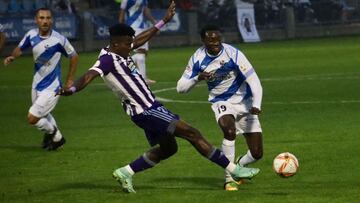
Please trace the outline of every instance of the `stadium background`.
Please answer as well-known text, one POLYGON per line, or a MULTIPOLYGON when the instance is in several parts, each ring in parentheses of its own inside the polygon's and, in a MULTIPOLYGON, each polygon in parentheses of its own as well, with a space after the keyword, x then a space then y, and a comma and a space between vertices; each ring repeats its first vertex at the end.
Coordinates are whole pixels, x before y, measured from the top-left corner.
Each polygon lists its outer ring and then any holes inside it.
MULTIPOLYGON (((246 0, 245 2, 254 3, 255 18, 261 41, 331 36, 355 35, 360 33, 360 0, 246 0)), ((107 28, 118 21, 119 3, 113 0, 89 0, 85 1, 73 0, 0 0, 0 21, 4 26, 8 40, 7 47, 13 47, 28 29, 35 26, 33 19, 33 15, 36 8, 48 5, 55 13, 55 18, 54 27, 70 39, 78 51, 93 51, 105 45, 108 37, 107 28)), ((197 34, 200 27, 208 22, 217 24, 224 30, 226 43, 237 43, 242 41, 237 25, 235 0, 177 0, 177 15, 172 24, 174 29, 168 29, 151 41, 151 47, 169 47, 201 44, 197 34)), ((155 18, 159 19, 168 5, 168 0, 148 1, 155 18)), ((10 49, 6 49, 3 55, 9 54, 10 49)))
MULTIPOLYGON (((360 72, 359 1, 346 1, 349 7, 340 9, 329 1, 318 0, 310 3, 322 5, 321 9, 306 8, 305 16, 299 17, 299 7, 292 6, 294 12, 293 25, 284 18, 286 13, 283 6, 266 7, 264 2, 253 1, 259 8, 256 13, 260 36, 265 43, 242 43, 231 1, 223 1, 220 7, 204 2, 193 1, 193 7, 179 10, 183 15, 184 30, 174 33, 164 32, 154 38, 147 62, 149 74, 158 82, 151 87, 157 97, 169 99, 164 105, 201 130, 210 142, 217 146, 221 146, 221 132, 216 124, 207 100, 207 88, 203 83, 186 95, 177 94, 174 88, 190 56, 199 45, 197 30, 209 19, 219 23, 225 32, 226 41, 241 49, 250 60, 260 77, 264 90, 261 120, 264 132, 264 158, 251 166, 261 168, 260 175, 247 184, 241 186, 239 192, 231 193, 223 191, 223 170, 199 156, 188 142, 178 139, 179 151, 174 157, 161 163, 154 169, 138 174, 134 177, 134 186, 138 193, 134 195, 123 194, 111 176, 112 170, 127 163, 148 148, 143 132, 134 125, 123 111, 119 102, 99 78, 84 91, 72 97, 61 99, 54 113, 67 141, 63 149, 52 153, 45 152, 39 147, 41 136, 38 131, 26 123, 26 114, 31 102, 30 96, 33 62, 31 54, 21 57, 8 67, 0 67, 0 202, 201 202, 358 202, 360 197, 359 149, 360 141, 360 93, 360 72), (272 160, 279 152, 290 151, 298 157, 300 164, 299 173, 290 179, 279 178, 271 169, 272 160), (296 26, 293 32, 286 31, 290 25, 296 26), (227 14, 219 17, 211 12, 227 14), (210 9, 205 11, 204 4, 210 9)), ((54 21, 62 28, 76 28, 76 33, 71 40, 80 52, 80 58, 77 77, 94 64, 99 49, 107 43, 105 39, 96 39, 95 20, 111 21, 117 18, 117 8, 112 1, 79 1, 72 1, 76 9, 76 15, 70 15, 67 10, 61 19, 54 21)), ((14 26, 32 25, 23 16, 33 19, 32 12, 8 12, 1 14, 1 20, 21 19, 14 26)), ((3 54, 7 55, 19 41, 14 39, 8 41, 3 54)), ((246 150, 244 140, 240 137, 236 143, 239 154, 246 150)), ((167 0, 162 5, 160 1, 151 1, 153 10, 165 8, 167 0)), ((63 71, 67 73, 68 61, 63 58, 63 71)))

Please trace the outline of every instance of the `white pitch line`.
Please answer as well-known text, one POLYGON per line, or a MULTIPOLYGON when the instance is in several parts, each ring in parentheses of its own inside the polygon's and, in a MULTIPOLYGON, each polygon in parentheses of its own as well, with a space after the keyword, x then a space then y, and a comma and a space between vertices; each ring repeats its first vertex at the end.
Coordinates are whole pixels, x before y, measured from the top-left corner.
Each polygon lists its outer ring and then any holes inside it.
MULTIPOLYGON (((278 101, 268 102, 264 102, 263 105, 283 105, 294 104, 292 105, 301 104, 337 104, 341 103, 343 104, 356 103, 360 103, 360 100, 337 100, 339 101, 334 100, 332 101, 294 101, 284 102, 278 101)), ((201 104, 210 104, 210 102, 206 101, 187 100, 177 100, 169 99, 161 97, 156 96, 156 100, 166 103, 182 103, 201 104)))

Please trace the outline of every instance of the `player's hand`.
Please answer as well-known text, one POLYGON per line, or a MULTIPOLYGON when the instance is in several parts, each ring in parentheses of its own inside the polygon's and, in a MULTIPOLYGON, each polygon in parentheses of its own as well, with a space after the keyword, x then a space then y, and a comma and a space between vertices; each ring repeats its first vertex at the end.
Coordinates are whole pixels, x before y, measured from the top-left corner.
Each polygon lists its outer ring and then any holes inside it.
POLYGON ((249 111, 251 114, 256 115, 260 115, 261 114, 261 110, 255 107, 252 107, 249 111))
POLYGON ((213 73, 205 72, 201 72, 198 77, 199 82, 200 81, 202 80, 206 80, 206 81, 211 79, 213 77, 213 73))
POLYGON ((63 88, 56 93, 56 97, 58 95, 65 96, 69 96, 75 93, 75 92, 74 88, 70 87, 71 88, 63 88))
POLYGON ((169 8, 168 8, 166 13, 163 19, 164 23, 166 23, 170 21, 175 14, 175 2, 172 0, 170 5, 169 8))
POLYGON ((65 87, 66 89, 70 88, 74 83, 73 80, 68 80, 67 82, 66 80, 65 87))
POLYGON ((4 61, 4 65, 6 66, 10 64, 10 63, 14 61, 15 57, 13 56, 9 56, 5 58, 4 61))

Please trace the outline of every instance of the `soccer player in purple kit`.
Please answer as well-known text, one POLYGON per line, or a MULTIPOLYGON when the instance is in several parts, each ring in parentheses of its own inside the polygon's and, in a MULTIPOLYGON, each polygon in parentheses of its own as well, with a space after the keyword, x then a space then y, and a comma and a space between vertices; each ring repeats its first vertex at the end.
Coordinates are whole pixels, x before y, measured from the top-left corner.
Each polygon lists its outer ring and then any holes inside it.
POLYGON ((199 131, 180 119, 178 115, 172 113, 156 100, 155 97, 147 85, 144 79, 138 71, 130 55, 131 50, 140 46, 154 36, 160 28, 172 18, 175 13, 175 3, 172 1, 163 19, 151 28, 134 37, 135 32, 131 27, 125 24, 118 24, 109 28, 110 36, 110 43, 109 47, 102 49, 96 62, 89 70, 76 81, 72 87, 63 89, 58 94, 66 96, 71 95, 83 89, 96 77, 101 76, 105 82, 116 94, 121 100, 126 113, 130 116, 132 121, 139 127, 143 129, 148 140, 152 148, 126 166, 116 169, 113 173, 113 177, 118 181, 125 192, 131 193, 135 193, 132 183, 132 176, 137 173, 150 168, 173 155, 177 152, 177 145, 175 136, 188 140, 196 149, 200 154, 227 170, 231 174, 234 179, 246 178, 250 179, 259 173, 260 170, 256 168, 248 168, 237 165, 229 161, 220 150, 209 144, 199 131))

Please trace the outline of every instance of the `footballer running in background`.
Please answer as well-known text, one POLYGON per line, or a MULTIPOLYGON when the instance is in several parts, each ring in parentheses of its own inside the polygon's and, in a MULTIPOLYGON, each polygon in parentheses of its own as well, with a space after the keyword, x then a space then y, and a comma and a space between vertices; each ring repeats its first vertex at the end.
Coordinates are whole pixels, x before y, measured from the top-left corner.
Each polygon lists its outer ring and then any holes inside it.
POLYGON ((21 56, 24 50, 31 48, 32 50, 34 61, 34 73, 31 92, 32 104, 28 113, 28 123, 34 126, 41 131, 45 133, 42 143, 42 148, 49 150, 55 150, 66 142, 64 137, 63 137, 51 112, 55 107, 60 97, 55 95, 62 88, 61 77, 61 56, 64 55, 69 58, 70 62, 67 78, 65 83, 65 87, 70 87, 73 83, 73 79, 76 69, 78 60, 78 56, 75 50, 66 37, 52 29, 53 18, 51 10, 47 8, 41 8, 36 11, 35 20, 38 27, 28 31, 18 45, 4 61, 4 65, 7 66, 20 56, 21 56))
MULTIPOLYGON (((187 66, 182 76, 177 83, 177 91, 180 93, 185 93, 189 91, 200 81, 204 80, 207 82, 209 93, 208 101, 213 104, 211 107, 215 115, 216 120, 223 133, 222 150, 225 155, 230 161, 235 162, 235 139, 237 134, 244 134, 248 148, 247 152, 237 161, 240 165, 244 166, 263 158, 262 130, 258 116, 261 112, 262 92, 262 87, 259 79, 254 69, 243 53, 232 46, 222 42, 222 37, 219 27, 212 25, 207 25, 202 29, 200 33, 203 46, 196 50, 194 54, 191 56, 187 66)), ((234 181, 228 172, 226 171, 224 189, 232 191, 238 190, 238 186, 243 181, 234 181)))
MULTIPOLYGON (((148 0, 122 0, 120 8, 119 17, 119 23, 125 23, 130 26, 135 30, 135 35, 137 35, 145 30, 147 27, 145 16, 149 21, 150 20, 153 25, 156 21, 151 14, 150 10, 148 7, 148 0)), ((148 42, 147 42, 136 49, 132 50, 135 52, 132 57, 138 68, 141 74, 144 78, 147 84, 152 84, 157 81, 152 80, 147 77, 146 68, 146 57, 149 49, 148 42)))
POLYGON ((246 168, 231 162, 225 157, 221 151, 213 146, 203 137, 199 131, 180 119, 178 115, 174 114, 156 100, 154 95, 143 78, 139 73, 130 55, 131 50, 140 46, 156 34, 160 28, 172 18, 175 13, 175 3, 172 1, 163 19, 151 28, 134 37, 135 31, 129 26, 125 24, 118 24, 110 27, 110 43, 109 47, 102 49, 96 62, 89 70, 76 81, 72 87, 62 89, 58 94, 66 96, 71 95, 83 89, 95 78, 101 76, 110 89, 119 97, 124 109, 134 123, 139 127, 143 129, 151 148, 138 158, 127 165, 123 167, 116 169, 113 173, 114 178, 118 181, 125 192, 135 193, 132 183, 132 176, 137 173, 153 167, 161 161, 165 160, 173 155, 177 152, 177 143, 175 137, 179 137, 185 139, 191 143, 201 155, 227 170, 235 179, 244 178, 251 178, 259 173, 259 169, 253 168, 246 168))

